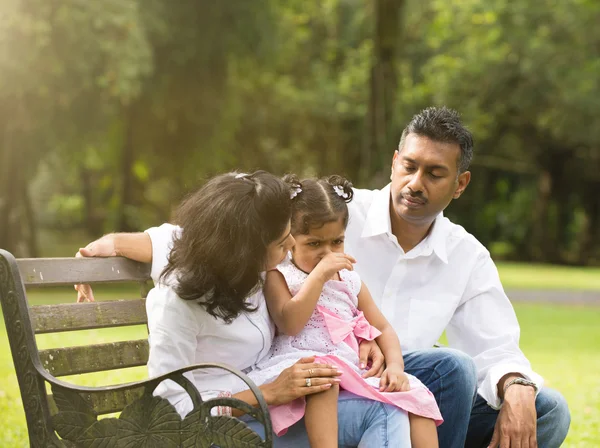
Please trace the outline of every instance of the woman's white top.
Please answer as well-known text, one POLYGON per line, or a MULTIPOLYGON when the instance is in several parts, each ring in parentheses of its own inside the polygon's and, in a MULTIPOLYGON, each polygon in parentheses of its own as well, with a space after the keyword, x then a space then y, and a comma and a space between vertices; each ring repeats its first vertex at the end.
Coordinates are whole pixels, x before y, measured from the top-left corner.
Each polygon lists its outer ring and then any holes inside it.
MULTIPOLYGON (((228 324, 208 314, 203 307, 195 301, 187 301, 180 298, 172 288, 164 284, 159 284, 158 279, 167 263, 167 258, 171 248, 173 236, 178 234, 182 230, 168 223, 158 227, 151 228, 145 231, 151 238, 153 250, 152 278, 156 286, 150 292, 146 300, 150 347, 148 365, 149 376, 154 377, 184 367, 199 363, 208 362, 228 364, 247 373, 252 370, 257 362, 269 352, 275 331, 261 290, 247 300, 258 308, 255 312, 242 314, 228 324)), ((185 374, 201 393, 204 399, 212 398, 225 391, 240 390, 242 381, 226 371, 218 369, 196 370, 185 374)), ((168 399, 182 416, 192 411, 192 402, 186 392, 172 380, 162 382, 154 393, 168 399)))

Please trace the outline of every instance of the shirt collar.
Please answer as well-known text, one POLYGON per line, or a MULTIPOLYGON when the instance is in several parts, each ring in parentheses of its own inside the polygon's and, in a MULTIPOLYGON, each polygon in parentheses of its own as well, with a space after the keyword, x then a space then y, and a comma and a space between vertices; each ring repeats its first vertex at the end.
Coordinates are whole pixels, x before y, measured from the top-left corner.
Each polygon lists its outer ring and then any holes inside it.
POLYGON ((361 237, 365 238, 385 234, 392 235, 389 206, 390 202, 390 183, 382 189, 375 193, 373 200, 369 208, 361 237))
MULTIPOLYGON (((390 205, 391 185, 390 183, 376 193, 369 208, 361 237, 364 238, 385 234, 392 236, 390 212, 389 203, 390 205)), ((432 249, 441 261, 447 264, 448 262, 447 258, 446 241, 448 231, 442 211, 436 218, 430 233, 423 242, 427 241, 432 249)))
POLYGON ((448 229, 446 225, 446 221, 444 218, 442 211, 436 218, 433 224, 433 228, 431 229, 430 233, 427 238, 433 250, 436 254, 440 260, 446 264, 448 263, 447 254, 447 244, 448 229))

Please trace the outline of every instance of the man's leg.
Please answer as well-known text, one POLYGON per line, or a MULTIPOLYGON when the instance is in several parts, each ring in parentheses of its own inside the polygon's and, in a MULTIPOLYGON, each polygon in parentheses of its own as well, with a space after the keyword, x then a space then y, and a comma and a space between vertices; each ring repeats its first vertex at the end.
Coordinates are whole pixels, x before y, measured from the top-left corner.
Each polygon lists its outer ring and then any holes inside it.
MULTIPOLYGON (((570 413, 566 401, 560 393, 552 389, 545 388, 540 391, 536 399, 537 423, 537 440, 539 448, 551 448, 560 447, 567 435, 570 424, 570 413)), ((499 411, 495 410, 488 406, 484 399, 478 396, 471 415, 465 448, 484 448, 488 446, 492 436, 499 411)))
POLYGON ((404 355, 405 371, 415 376, 425 384, 434 395, 444 419, 444 423, 438 427, 439 448, 464 448, 470 416, 476 394, 477 384, 477 375, 475 365, 471 357, 457 350, 445 348, 434 348, 411 352, 404 355))

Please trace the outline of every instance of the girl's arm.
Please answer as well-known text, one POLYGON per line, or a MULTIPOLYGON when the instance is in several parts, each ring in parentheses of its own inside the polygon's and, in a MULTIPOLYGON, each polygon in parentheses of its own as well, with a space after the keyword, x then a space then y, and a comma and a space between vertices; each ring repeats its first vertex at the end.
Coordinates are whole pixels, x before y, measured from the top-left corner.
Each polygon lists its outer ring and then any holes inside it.
POLYGON ((307 277, 298 293, 292 297, 284 277, 278 270, 272 270, 267 273, 264 291, 270 315, 276 324, 279 330, 288 335, 294 336, 302 330, 309 320, 316 306, 325 282, 332 278, 336 273, 343 269, 352 270, 355 258, 343 253, 330 253, 321 259, 317 265, 307 277))
POLYGON ((358 297, 358 309, 363 312, 366 319, 382 333, 376 340, 384 355, 386 364, 388 368, 392 366, 404 370, 404 365, 403 358, 399 340, 395 331, 374 302, 368 289, 363 281, 358 297))
POLYGON ((267 273, 264 292, 269 312, 271 317, 280 331, 287 335, 294 336, 302 330, 310 318, 316 305, 323 288, 324 282, 318 275, 309 275, 298 293, 292 297, 285 279, 281 273, 275 269, 267 273))

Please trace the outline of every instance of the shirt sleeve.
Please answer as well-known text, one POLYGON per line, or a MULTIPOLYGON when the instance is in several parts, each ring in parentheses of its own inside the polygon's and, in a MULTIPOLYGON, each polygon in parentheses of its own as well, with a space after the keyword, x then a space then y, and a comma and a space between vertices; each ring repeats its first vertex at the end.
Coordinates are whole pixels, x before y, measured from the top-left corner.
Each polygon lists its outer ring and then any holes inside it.
MULTIPOLYGON (((195 364, 195 356, 197 345, 197 337, 200 331, 200 325, 196 318, 196 314, 189 307, 198 305, 180 299, 171 289, 165 286, 156 286, 148 295, 146 301, 149 335, 149 347, 148 372, 150 377, 159 376, 181 368, 195 364)), ((183 417, 192 410, 193 406, 191 399, 182 387, 170 380, 166 380, 159 385, 153 394, 167 399, 183 417)), ((193 372, 188 372, 183 374, 194 384, 193 372)))
POLYGON ((517 373, 536 384, 539 393, 543 385, 543 378, 532 370, 530 363, 519 347, 520 328, 513 308, 502 287, 496 267, 487 252, 480 256, 472 272, 461 302, 447 328, 447 334, 449 345, 466 353, 474 359, 478 374, 478 392, 493 409, 500 409, 501 403, 497 389, 498 381, 507 373, 517 373))
POLYGON ((174 238, 178 236, 181 231, 181 227, 169 223, 165 223, 158 227, 154 227, 150 228, 145 231, 150 237, 152 246, 152 258, 151 277, 155 284, 158 284, 158 280, 162 272, 167 265, 168 261, 168 257, 173 245, 174 238))

